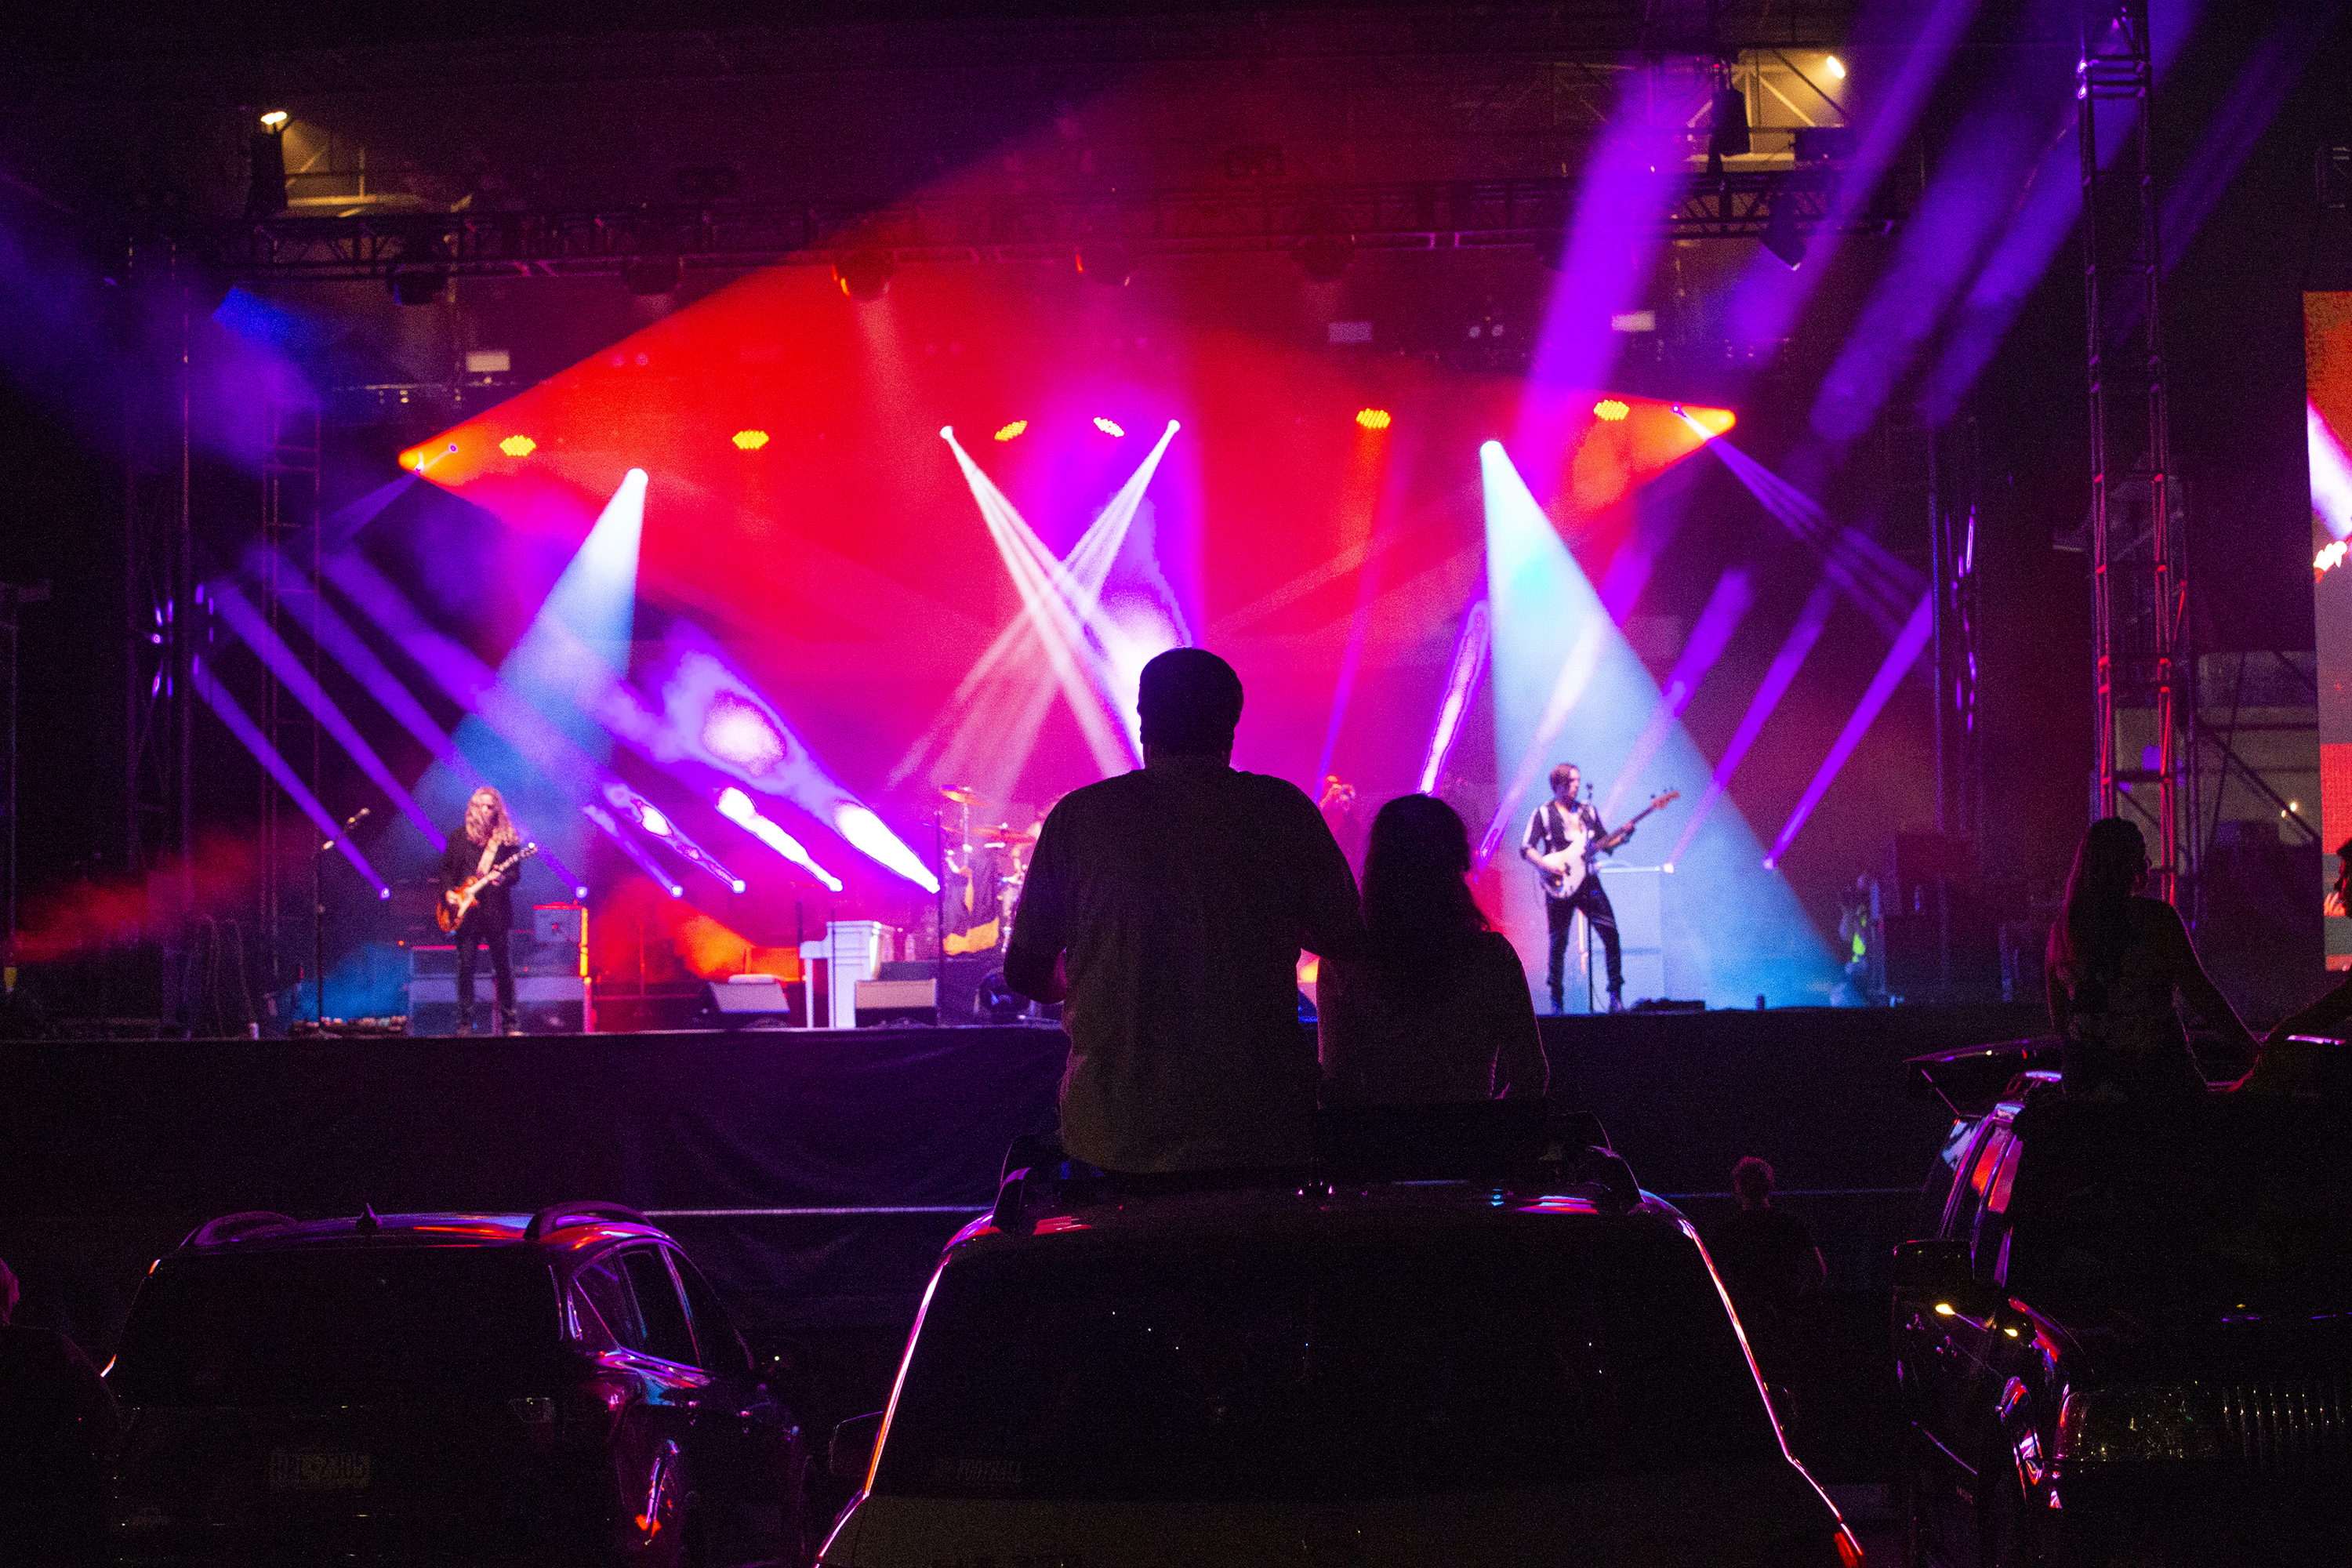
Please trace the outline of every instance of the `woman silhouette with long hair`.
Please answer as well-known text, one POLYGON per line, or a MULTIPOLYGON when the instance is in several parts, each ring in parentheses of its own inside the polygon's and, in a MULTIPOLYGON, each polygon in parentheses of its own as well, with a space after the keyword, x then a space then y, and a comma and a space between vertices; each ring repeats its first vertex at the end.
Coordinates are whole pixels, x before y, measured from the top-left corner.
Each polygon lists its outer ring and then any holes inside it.
POLYGON ((1544 1094, 1549 1077, 1526 975, 1510 941, 1489 928, 1465 881, 1471 864, 1466 827, 1450 805, 1429 795, 1411 795, 1383 805, 1370 828, 1361 893, 1370 949, 1361 960, 1326 960, 1319 972, 1318 995, 1325 1104, 1427 1103, 1544 1094))
POLYGON ((2063 1075, 2067 1093, 2096 1099, 2180 1096, 2204 1093, 2206 1081, 2190 1050, 2175 1003, 2176 990, 2209 1026, 2252 1051, 2252 1037, 2203 969, 2179 914, 2168 903, 2137 895, 2148 870, 2147 846, 2139 828, 2121 817, 2106 817, 2089 825, 2070 872, 2063 913, 2053 926, 2046 952, 2048 997, 2053 1024, 2063 1043, 2063 1075))

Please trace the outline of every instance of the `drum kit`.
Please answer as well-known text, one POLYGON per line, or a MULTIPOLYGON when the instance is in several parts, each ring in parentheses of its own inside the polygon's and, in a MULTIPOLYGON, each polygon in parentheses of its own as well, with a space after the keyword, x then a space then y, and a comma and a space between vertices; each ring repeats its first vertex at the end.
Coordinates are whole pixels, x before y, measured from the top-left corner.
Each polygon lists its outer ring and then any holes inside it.
POLYGON ((1035 827, 1016 828, 1009 822, 974 825, 975 808, 990 804, 969 784, 940 788, 940 795, 950 805, 940 814, 944 846, 942 946, 949 956, 1001 952, 1008 943, 1031 849, 1037 837, 1035 827))

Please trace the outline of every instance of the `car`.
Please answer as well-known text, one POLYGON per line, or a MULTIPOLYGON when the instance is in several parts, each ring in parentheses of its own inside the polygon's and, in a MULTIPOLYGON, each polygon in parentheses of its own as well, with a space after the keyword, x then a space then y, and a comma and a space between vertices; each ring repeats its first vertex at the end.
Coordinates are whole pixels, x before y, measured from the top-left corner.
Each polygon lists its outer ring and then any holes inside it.
POLYGON ((801 1562, 799 1500, 806 1446, 709 1285, 676 1242, 635 1212, 611 1203, 572 1203, 529 1214, 374 1215, 303 1222, 273 1214, 236 1214, 207 1222, 150 1268, 106 1374, 128 1418, 113 1484, 111 1545, 120 1563, 322 1561, 615 1563, 801 1562))
POLYGON ((1915 1060, 1913 1079, 1958 1112, 1923 1191, 1919 1222, 1894 1253, 1893 1353, 1906 1433, 1898 1486, 1911 1560, 1946 1565, 2352 1562, 2352 1103, 2341 1097, 2218 1093, 2179 1104, 2085 1101, 2063 1093, 2051 1045, 2023 1044, 1915 1060), (1989 1107, 1967 1096, 2008 1068, 2010 1079, 1989 1107))
POLYGON ((1601 1138, 1541 1141, 1520 1101, 1446 1110, 1434 1137, 1412 1115, 1326 1116, 1325 1155, 1311 1173, 1108 1179, 1035 1144, 1014 1147, 994 1209, 951 1240, 932 1277, 886 1410, 845 1422, 834 1432, 829 1464, 858 1488, 819 1554, 824 1568, 982 1563, 1362 1565, 1629 1563, 1853 1567, 1862 1552, 1836 1510, 1788 1452, 1727 1300, 1690 1222, 1639 1186, 1601 1138))

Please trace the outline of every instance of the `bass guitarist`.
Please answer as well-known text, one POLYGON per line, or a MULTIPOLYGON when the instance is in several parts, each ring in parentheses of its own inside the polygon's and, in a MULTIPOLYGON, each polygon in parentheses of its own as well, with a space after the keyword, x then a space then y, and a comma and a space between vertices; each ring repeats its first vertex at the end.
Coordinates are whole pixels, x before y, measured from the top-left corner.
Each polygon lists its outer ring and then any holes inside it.
POLYGON ((454 910, 464 904, 466 888, 505 862, 511 862, 475 891, 470 904, 463 908, 452 936, 457 949, 457 1033, 473 1034, 477 945, 488 945, 494 975, 497 1033, 520 1035, 509 943, 513 916, 510 889, 520 879, 520 840, 498 790, 484 784, 468 798, 462 831, 451 837, 438 869, 445 904, 454 910))
POLYGON ((1563 763, 1552 769, 1549 778, 1554 795, 1533 812, 1523 840, 1521 855, 1543 874, 1549 933, 1549 983, 1552 1014, 1564 1011, 1564 955, 1572 916, 1581 911, 1602 940, 1608 981, 1608 1012, 1622 1013, 1622 974, 1620 935, 1612 907, 1591 864, 1605 834, 1596 809, 1580 799, 1580 772, 1575 764, 1563 763))

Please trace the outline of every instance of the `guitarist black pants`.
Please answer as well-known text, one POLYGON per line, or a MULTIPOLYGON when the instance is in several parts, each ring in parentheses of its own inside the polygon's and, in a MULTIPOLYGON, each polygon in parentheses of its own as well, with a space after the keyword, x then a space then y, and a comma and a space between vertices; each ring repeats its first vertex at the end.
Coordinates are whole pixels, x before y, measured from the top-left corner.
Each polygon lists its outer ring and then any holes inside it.
POLYGON ((517 1027, 516 994, 509 946, 511 917, 507 899, 479 900, 460 922, 453 939, 457 949, 457 992, 459 1031, 471 1033, 475 1008, 475 980, 478 960, 477 943, 487 945, 493 972, 497 1011, 496 1028, 504 1029, 517 1027), (492 918, 492 903, 497 904, 496 918, 492 918))
POLYGON ((1621 942, 1612 907, 1597 874, 1589 874, 1575 894, 1567 900, 1546 899, 1549 936, 1549 983, 1550 998, 1556 1011, 1564 1000, 1564 956, 1572 917, 1580 911, 1600 936, 1603 946, 1609 992, 1612 999, 1618 997, 1622 988, 1621 942))

